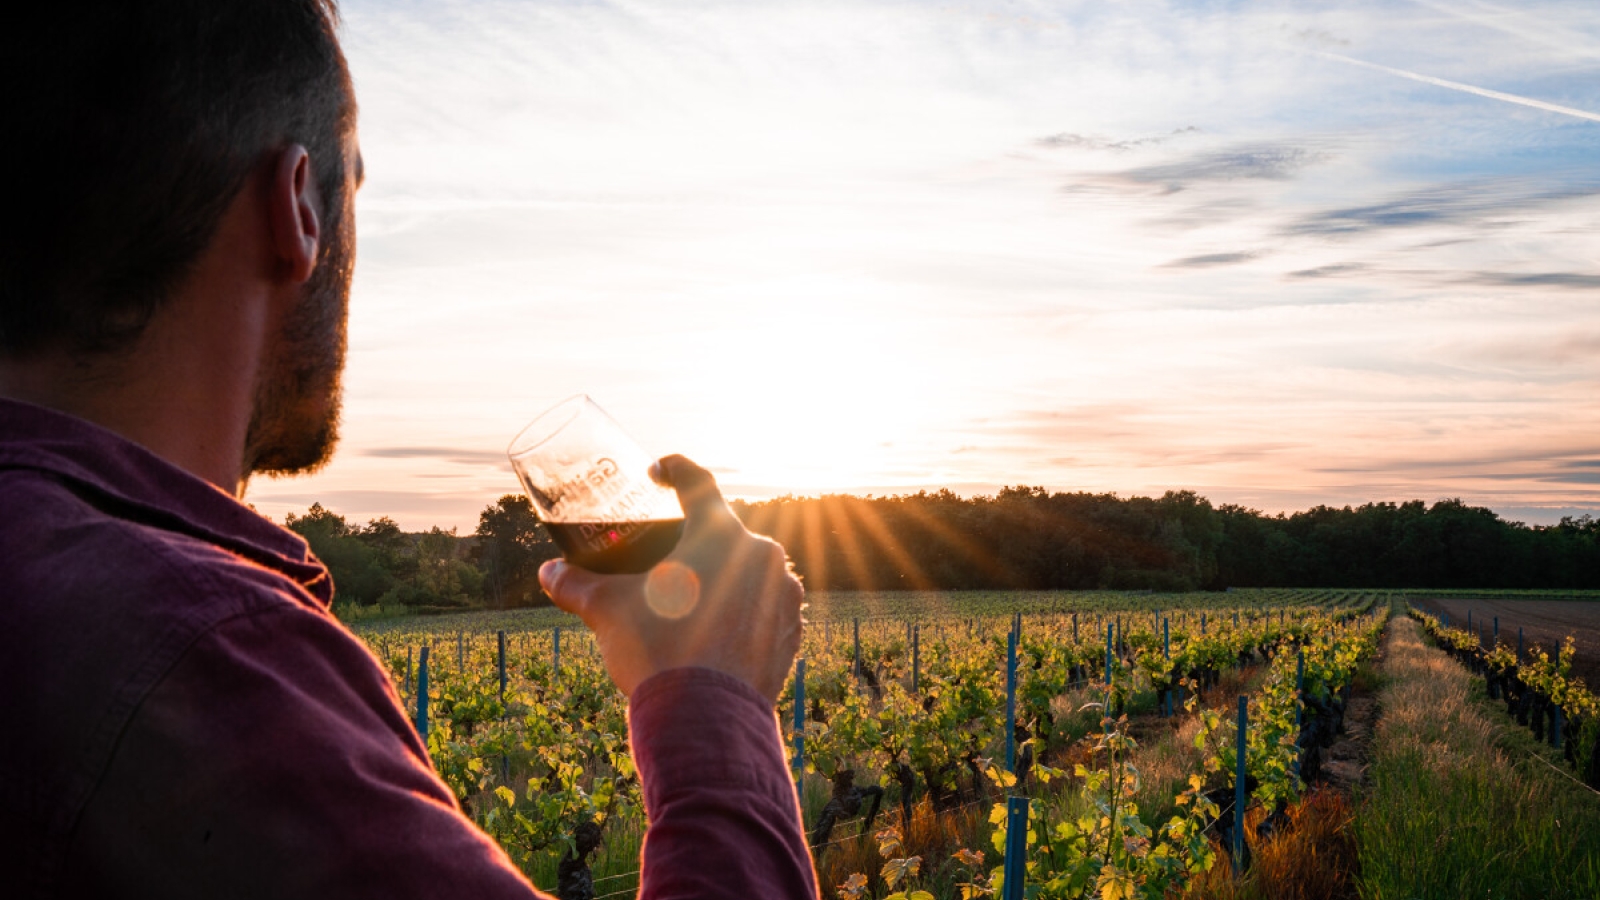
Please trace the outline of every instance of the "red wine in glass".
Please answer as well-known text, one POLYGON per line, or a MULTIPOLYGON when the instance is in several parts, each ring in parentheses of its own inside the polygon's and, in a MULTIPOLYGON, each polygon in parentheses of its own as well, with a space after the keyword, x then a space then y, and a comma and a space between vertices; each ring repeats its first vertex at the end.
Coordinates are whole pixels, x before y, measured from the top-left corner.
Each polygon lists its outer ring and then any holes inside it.
POLYGON ((652 568, 669 554, 680 539, 684 522, 680 519, 616 522, 550 522, 542 523, 568 561, 599 574, 641 574, 652 568))

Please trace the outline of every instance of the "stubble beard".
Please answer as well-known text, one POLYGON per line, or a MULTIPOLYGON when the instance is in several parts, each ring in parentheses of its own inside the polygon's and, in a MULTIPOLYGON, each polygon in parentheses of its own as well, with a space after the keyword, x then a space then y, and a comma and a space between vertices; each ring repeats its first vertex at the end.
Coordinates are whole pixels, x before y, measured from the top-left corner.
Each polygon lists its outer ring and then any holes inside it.
POLYGON ((353 224, 347 214, 330 228, 333 238, 303 289, 301 303, 287 321, 263 368, 246 437, 243 468, 246 478, 254 474, 282 476, 313 473, 329 463, 337 443, 342 399, 342 372, 346 353, 348 300, 353 266, 353 224))

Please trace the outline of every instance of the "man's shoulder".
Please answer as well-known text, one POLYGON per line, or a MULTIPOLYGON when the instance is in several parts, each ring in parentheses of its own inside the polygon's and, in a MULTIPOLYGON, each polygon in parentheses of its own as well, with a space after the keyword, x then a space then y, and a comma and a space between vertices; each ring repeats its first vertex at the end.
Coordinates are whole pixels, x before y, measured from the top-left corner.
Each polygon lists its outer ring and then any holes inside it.
MULTIPOLYGON (((0 471, 0 491, 11 508, 0 524, 0 591, 9 601, 0 617, 25 630, 35 618, 61 623, 98 619, 127 620, 129 639, 153 627, 200 631, 227 618, 284 605, 321 607, 295 579, 229 548, 144 517, 125 515, 106 503, 46 474, 25 471, 0 471)), ((5 630, 22 639, 15 628, 5 630)))
POLYGON ((126 724, 149 693, 196 643, 228 621, 286 613, 327 620, 324 633, 336 640, 343 631, 293 579, 216 544, 135 516, 120 515, 98 495, 86 494, 72 483, 32 470, 0 470, 0 493, 7 507, 0 529, 0 682, 22 686, 8 700, 11 719, 30 739, 0 744, 0 786, 15 792, 20 773, 43 794, 22 803, 35 809, 88 792, 126 724))
POLYGON ((292 611, 327 620, 334 631, 340 631, 323 608, 291 577, 215 543, 116 509, 102 497, 79 490, 74 483, 27 471, 0 471, 0 494, 11 508, 0 525, 0 679, 35 686, 20 699, 25 714, 62 725, 64 741, 84 740, 68 723, 87 729, 98 719, 123 716, 197 639, 233 619, 292 611))
MULTIPOLYGON (((0 472, 3 496, 29 500, 28 512, 0 526, 0 591, 26 586, 32 593, 0 605, 0 676, 20 685, 7 716, 28 739, 0 743, 0 855, 27 892, 59 885, 66 896, 103 895, 107 886, 160 896, 182 882, 193 895, 241 894, 235 879, 248 872, 262 885, 319 885, 340 882, 340 868, 374 864, 325 852, 362 831, 347 820, 392 817, 453 827, 454 850, 505 871, 504 860, 459 821, 450 792, 438 782, 385 674, 357 639, 291 577, 202 539, 115 515, 45 483, 21 484, 0 472)), ((390 851, 377 836, 354 842, 376 854, 390 851)), ((283 890, 286 896, 316 896, 309 890, 283 890)))

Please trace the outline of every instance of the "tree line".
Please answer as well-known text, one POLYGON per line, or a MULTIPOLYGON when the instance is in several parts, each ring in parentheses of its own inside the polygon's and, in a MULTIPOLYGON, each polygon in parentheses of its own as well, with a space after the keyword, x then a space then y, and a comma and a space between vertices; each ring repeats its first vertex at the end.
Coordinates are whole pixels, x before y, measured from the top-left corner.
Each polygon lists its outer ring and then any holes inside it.
MULTIPOLYGON (((1368 504, 1273 515, 1231 504, 1216 506, 1191 491, 1171 491, 1158 498, 1059 492, 1019 485, 970 499, 945 490, 887 497, 834 495, 732 503, 735 513, 755 532, 772 536, 786 547, 797 571, 811 590, 960 589, 1090 589, 1215 590, 1233 587, 1514 588, 1600 589, 1600 521, 1586 515, 1549 526, 1529 526, 1457 500, 1368 504)), ((481 512, 477 530, 467 537, 435 527, 424 533, 405 533, 386 516, 358 525, 316 504, 304 515, 288 515, 286 525, 303 536, 333 574, 340 603, 398 605, 424 610, 541 605, 546 602, 537 584, 537 567, 560 553, 536 521, 526 496, 506 494, 481 512)))
POLYGON ((1041 487, 1007 487, 995 495, 964 498, 948 491, 884 497, 784 498, 736 507, 750 528, 783 542, 808 585, 819 588, 1218 590, 1229 587, 1600 588, 1600 521, 1586 515, 1544 527, 1506 521, 1489 509, 1454 500, 1317 507, 1290 515, 1269 515, 1237 505, 1216 506, 1191 491, 1171 491, 1158 498, 1085 493, 1050 493, 1041 487))

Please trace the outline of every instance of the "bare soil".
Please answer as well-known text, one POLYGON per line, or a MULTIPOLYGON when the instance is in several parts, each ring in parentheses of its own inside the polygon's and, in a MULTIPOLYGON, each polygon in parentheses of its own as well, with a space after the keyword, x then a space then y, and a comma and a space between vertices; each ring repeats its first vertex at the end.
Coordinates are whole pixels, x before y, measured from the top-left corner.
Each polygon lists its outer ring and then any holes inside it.
POLYGON ((1576 649, 1572 673, 1592 688, 1600 687, 1600 602, 1545 600, 1503 600, 1429 598, 1412 601, 1415 607, 1436 616, 1448 612, 1451 626, 1465 628, 1470 610, 1473 629, 1492 639, 1494 619, 1498 617, 1500 642, 1515 648, 1518 628, 1522 629, 1526 648, 1542 647, 1554 657, 1566 635, 1574 636, 1576 649))

